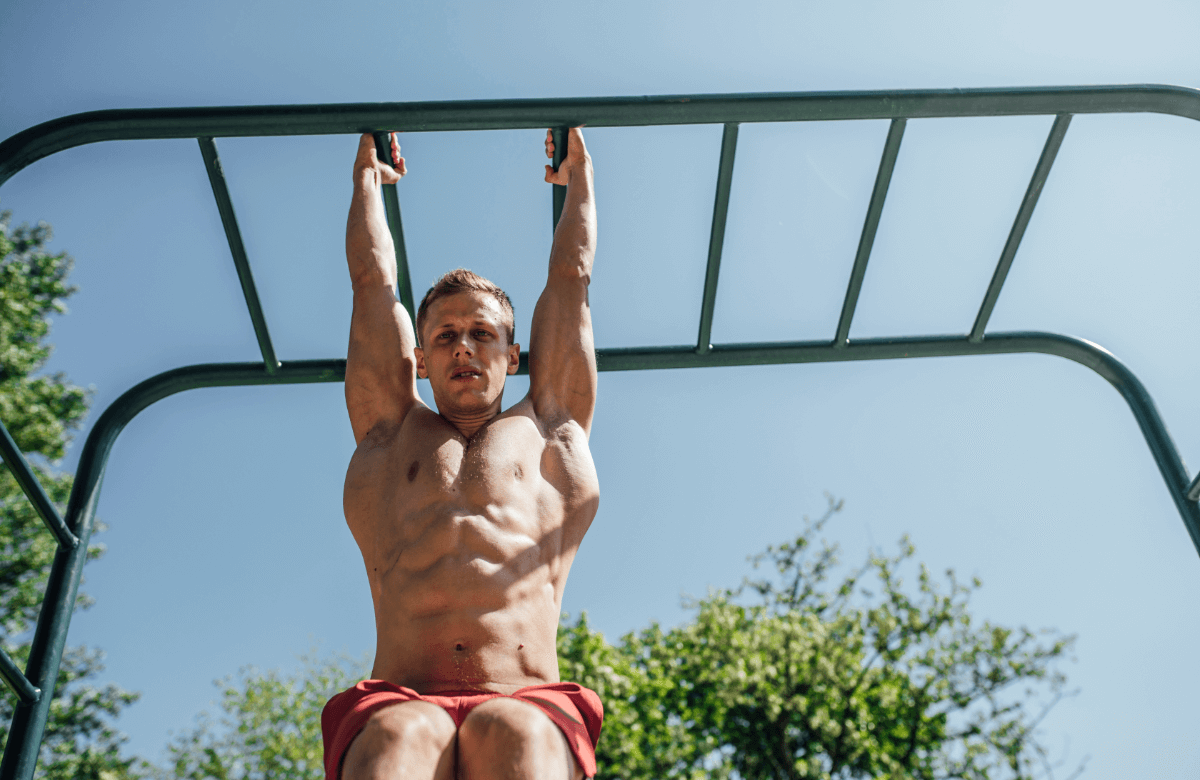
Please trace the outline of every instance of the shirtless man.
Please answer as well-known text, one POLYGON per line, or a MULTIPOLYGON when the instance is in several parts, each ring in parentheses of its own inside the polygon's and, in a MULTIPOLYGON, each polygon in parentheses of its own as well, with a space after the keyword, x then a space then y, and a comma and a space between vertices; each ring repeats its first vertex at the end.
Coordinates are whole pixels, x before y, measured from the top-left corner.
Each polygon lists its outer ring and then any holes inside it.
MULTIPOLYGON (((393 166, 379 161, 371 134, 361 137, 345 243, 354 299, 345 387, 347 406, 357 446, 345 478, 345 517, 364 559, 374 606, 378 640, 372 678, 330 699, 322 717, 328 780, 402 778, 577 778, 593 775, 602 710, 597 694, 573 683, 560 683, 555 638, 568 571, 598 507, 598 481, 587 443, 598 384, 587 293, 597 236, 591 161, 578 128, 569 133, 568 154, 557 172, 546 166, 545 181, 567 186, 566 202, 552 244, 547 285, 535 308, 530 336, 530 393, 507 411, 500 410, 505 378, 518 370, 520 345, 513 343, 513 314, 506 295, 488 281, 460 269, 443 277, 427 294, 418 311, 417 332, 395 295, 394 249, 380 200, 380 185, 397 182, 407 171, 392 136, 393 166), (428 378, 438 411, 426 407, 417 394, 416 378, 428 378)), ((545 152, 554 154, 549 132, 545 152)))

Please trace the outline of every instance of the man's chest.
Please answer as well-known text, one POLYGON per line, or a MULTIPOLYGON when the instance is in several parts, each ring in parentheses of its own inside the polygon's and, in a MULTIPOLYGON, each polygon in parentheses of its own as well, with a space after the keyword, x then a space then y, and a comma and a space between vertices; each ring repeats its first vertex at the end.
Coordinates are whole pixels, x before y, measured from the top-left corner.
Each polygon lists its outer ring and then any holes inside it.
POLYGON ((434 503, 494 508, 527 505, 531 508, 555 498, 569 502, 571 496, 595 483, 595 472, 584 436, 544 435, 532 420, 521 416, 495 419, 468 440, 434 414, 408 422, 392 436, 364 440, 353 457, 347 477, 347 499, 360 498, 372 505, 382 501, 403 513, 434 503))
POLYGON ((541 463, 546 453, 546 442, 534 425, 525 419, 499 421, 479 432, 469 441, 455 431, 438 430, 438 425, 396 442, 389 456, 389 469, 398 479, 398 484, 411 486, 418 493, 461 497, 473 503, 506 503, 518 497, 538 492, 542 488, 541 463))

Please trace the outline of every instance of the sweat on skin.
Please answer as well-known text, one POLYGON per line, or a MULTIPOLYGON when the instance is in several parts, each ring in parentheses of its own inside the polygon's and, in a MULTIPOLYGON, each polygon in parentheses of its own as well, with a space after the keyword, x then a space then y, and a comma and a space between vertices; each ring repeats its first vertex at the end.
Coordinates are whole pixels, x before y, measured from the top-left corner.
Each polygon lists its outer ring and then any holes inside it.
MULTIPOLYGON (((378 160, 371 135, 362 136, 354 168, 354 191, 347 226, 346 250, 354 301, 345 384, 347 406, 357 446, 347 472, 344 495, 345 518, 363 556, 376 617, 377 643, 372 678, 425 695, 500 694, 477 705, 458 723, 447 710, 423 700, 402 701, 374 710, 343 754, 341 778, 582 777, 578 742, 524 688, 560 684, 555 640, 563 593, 573 559, 599 505, 598 481, 588 445, 597 384, 588 291, 597 237, 591 163, 579 128, 570 130, 567 157, 557 171, 546 165, 545 181, 567 186, 566 201, 551 250, 546 286, 535 308, 529 339, 530 393, 506 411, 501 409, 505 379, 517 371, 520 347, 510 342, 511 319, 493 293, 469 289, 431 300, 423 317, 420 347, 407 311, 395 299, 394 247, 379 198, 380 185, 395 183, 408 172, 393 135, 391 166, 378 160), (420 401, 416 378, 428 378, 438 411, 420 401)), ((552 157, 553 143, 547 132, 546 153, 552 157)))

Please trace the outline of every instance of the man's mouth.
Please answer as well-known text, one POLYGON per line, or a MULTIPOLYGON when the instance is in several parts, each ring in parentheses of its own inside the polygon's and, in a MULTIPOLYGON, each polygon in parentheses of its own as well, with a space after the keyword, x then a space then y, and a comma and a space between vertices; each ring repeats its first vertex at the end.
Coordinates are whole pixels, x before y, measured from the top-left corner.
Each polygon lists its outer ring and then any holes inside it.
POLYGON ((478 378, 483 373, 479 370, 471 367, 460 367, 453 370, 451 377, 452 379, 465 378, 478 378))

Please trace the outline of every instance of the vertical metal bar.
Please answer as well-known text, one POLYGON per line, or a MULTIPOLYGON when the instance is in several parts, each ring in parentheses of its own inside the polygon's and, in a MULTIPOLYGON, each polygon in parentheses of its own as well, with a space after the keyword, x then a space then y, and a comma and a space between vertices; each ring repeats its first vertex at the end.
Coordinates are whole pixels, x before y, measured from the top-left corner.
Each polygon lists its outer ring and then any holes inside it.
MULTIPOLYGON (((393 241, 397 275, 397 296, 415 323, 416 313, 403 230, 397 186, 392 184, 381 187, 386 216, 393 241)), ((382 133, 376 132, 374 136, 377 154, 382 162, 392 165, 391 133, 382 133)))
POLYGON ((22 704, 31 705, 36 703, 41 694, 41 690, 32 685, 10 657, 4 650, 0 649, 0 676, 18 697, 22 704))
POLYGON ((63 547, 72 548, 77 545, 79 540, 70 531, 60 516, 5 426, 0 421, 0 453, 20 487, 41 519, 63 547))
POLYGON ((415 320, 416 314, 401 217, 397 188, 395 184, 382 186, 382 194, 389 227, 392 235, 396 260, 398 296, 402 304, 408 311, 411 318, 415 320))
POLYGON ((25 676, 30 684, 42 692, 36 701, 29 703, 22 701, 16 707, 0 767, 0 778, 7 780, 32 780, 36 765, 57 678, 67 634, 87 553, 99 490, 81 488, 83 484, 77 478, 67 512, 67 523, 80 542, 73 548, 59 547, 52 565, 30 651, 30 657, 25 676))
POLYGON ((224 228, 231 253, 239 278, 246 303, 267 372, 273 374, 280 365, 273 348, 255 285, 216 147, 212 137, 199 137, 198 141, 224 228))
POLYGON ((706 273, 696 351, 702 355, 711 350, 711 332, 728 209, 739 126, 735 123, 725 123, 723 131, 706 273))
POLYGON ((1198 473, 1196 477, 1189 486, 1186 492, 1186 496, 1189 501, 1195 502, 1200 501, 1200 473, 1198 473))
POLYGON ((834 341, 835 348, 847 345, 849 332, 871 252, 897 158, 906 124, 906 118, 896 118, 891 121, 859 243, 834 341))
POLYGON ((1060 114, 1056 117, 1018 212, 969 336, 972 342, 982 341, 986 327, 1017 251, 1068 127, 1071 118, 1071 114, 1060 114))
MULTIPOLYGON (((555 149, 552 160, 552 168, 556 172, 567 155, 567 146, 569 134, 569 128, 565 126, 552 128, 552 139, 555 149)), ((566 192, 566 186, 555 184, 552 190, 552 230, 556 229, 558 223, 565 204, 566 192)))

